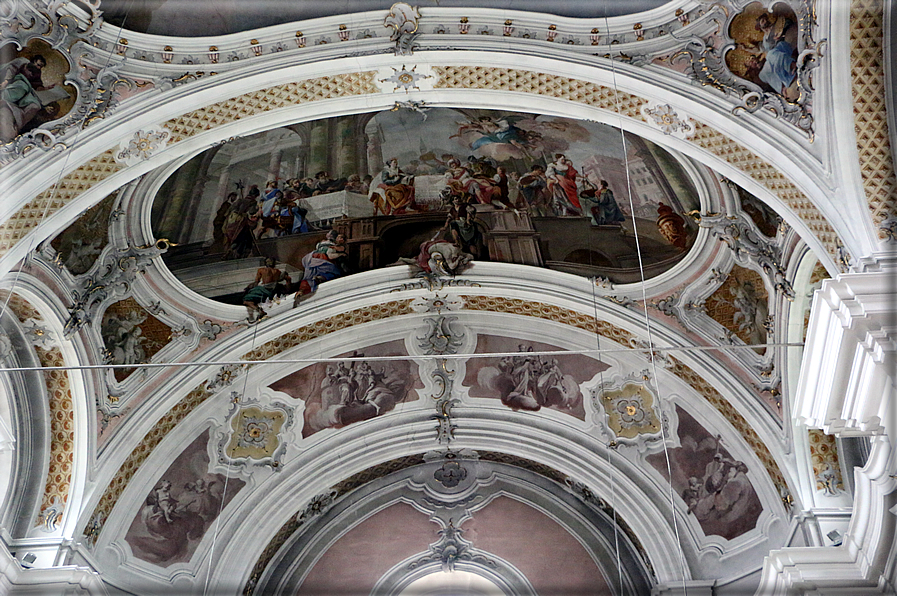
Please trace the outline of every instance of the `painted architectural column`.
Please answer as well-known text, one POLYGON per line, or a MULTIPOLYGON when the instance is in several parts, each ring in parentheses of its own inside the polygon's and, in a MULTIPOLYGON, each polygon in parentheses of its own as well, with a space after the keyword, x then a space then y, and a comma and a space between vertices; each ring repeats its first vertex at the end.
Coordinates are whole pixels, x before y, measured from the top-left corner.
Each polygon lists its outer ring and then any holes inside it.
POLYGON ((266 181, 276 181, 280 180, 281 164, 284 152, 283 149, 278 149, 271 152, 266 181))
POLYGON ((337 120, 333 147, 334 153, 334 157, 335 171, 330 173, 336 178, 348 177, 354 174, 359 174, 356 157, 355 138, 355 119, 345 117, 337 120))
POLYGON ((323 170, 327 170, 328 166, 328 158, 330 137, 329 136, 329 124, 328 120, 320 120, 313 123, 310 129, 309 142, 309 151, 307 161, 306 177, 314 177, 316 173, 323 170))

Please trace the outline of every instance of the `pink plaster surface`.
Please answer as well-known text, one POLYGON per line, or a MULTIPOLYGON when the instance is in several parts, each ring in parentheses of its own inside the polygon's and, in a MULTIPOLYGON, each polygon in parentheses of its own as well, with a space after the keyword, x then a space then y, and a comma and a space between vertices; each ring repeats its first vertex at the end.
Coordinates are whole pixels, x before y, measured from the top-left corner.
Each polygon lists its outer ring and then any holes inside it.
POLYGON ((415 554, 427 551, 429 545, 438 539, 436 524, 429 521, 428 517, 406 504, 399 503, 380 511, 353 528, 333 545, 314 566, 296 596, 321 596, 369 594, 378 580, 394 565, 415 554))
POLYGON ((526 577, 540 596, 556 596, 599 595, 612 594, 605 579, 587 551, 569 532, 541 512, 512 498, 498 497, 462 525, 464 539, 471 540, 476 548, 500 557, 514 566, 526 577))

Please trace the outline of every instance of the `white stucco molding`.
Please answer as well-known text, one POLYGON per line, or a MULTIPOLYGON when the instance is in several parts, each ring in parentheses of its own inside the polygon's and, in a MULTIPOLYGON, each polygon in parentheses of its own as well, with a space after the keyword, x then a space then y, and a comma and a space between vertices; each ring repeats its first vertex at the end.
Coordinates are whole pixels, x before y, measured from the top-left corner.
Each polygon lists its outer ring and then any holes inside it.
POLYGON ((889 419, 894 416, 895 382, 894 373, 895 341, 894 306, 897 293, 893 285, 894 271, 843 274, 834 280, 826 280, 814 296, 800 378, 797 389, 794 410, 795 420, 812 428, 820 428, 827 433, 847 436, 886 433, 893 436, 897 429, 887 427, 889 419))
POLYGON ((97 596, 106 596, 108 593, 98 573, 86 567, 72 566, 64 566, 40 569, 27 569, 9 551, 5 545, 0 544, 0 593, 8 594, 50 594, 50 593, 97 596))
POLYGON ((803 361, 795 401, 795 422, 841 436, 871 435, 872 451, 864 468, 856 470, 853 516, 842 546, 829 548, 790 548, 772 552, 767 558, 758 594, 769 595, 800 593, 894 594, 894 563, 897 546, 895 531, 897 524, 897 455, 894 444, 897 427, 894 420, 894 367, 895 347, 893 261, 885 259, 863 273, 844 274, 833 280, 826 280, 814 296, 803 361))

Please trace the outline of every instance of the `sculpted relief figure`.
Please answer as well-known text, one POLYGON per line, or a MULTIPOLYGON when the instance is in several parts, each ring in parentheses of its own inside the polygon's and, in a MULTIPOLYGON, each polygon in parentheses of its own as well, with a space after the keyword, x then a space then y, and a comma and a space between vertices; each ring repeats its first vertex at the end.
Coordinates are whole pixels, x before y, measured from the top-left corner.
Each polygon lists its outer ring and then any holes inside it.
POLYGON ((736 310, 733 316, 733 321, 741 331, 746 331, 749 335, 750 343, 763 343, 766 339, 765 323, 768 317, 768 308, 765 300, 760 298, 752 282, 746 281, 740 285, 729 289, 733 299, 732 303, 736 310))
POLYGON ((105 317, 101 332, 108 351, 111 353, 112 364, 134 364, 143 363, 146 359, 146 349, 149 339, 143 335, 143 330, 138 326, 146 320, 146 316, 138 312, 132 311, 125 315, 111 314, 105 317))

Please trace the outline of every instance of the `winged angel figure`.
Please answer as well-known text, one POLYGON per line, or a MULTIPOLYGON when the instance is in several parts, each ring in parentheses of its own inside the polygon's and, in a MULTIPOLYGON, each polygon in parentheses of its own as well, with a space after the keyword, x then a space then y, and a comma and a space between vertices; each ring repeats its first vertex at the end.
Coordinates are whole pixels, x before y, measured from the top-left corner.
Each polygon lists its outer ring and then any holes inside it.
POLYGON ((548 120, 540 120, 535 117, 523 115, 508 115, 495 118, 486 115, 459 123, 458 133, 449 138, 456 138, 473 150, 477 150, 482 154, 499 162, 511 159, 521 159, 532 160, 544 155, 550 155, 566 150, 572 142, 589 141, 590 135, 587 129, 572 121, 559 118, 548 120))

